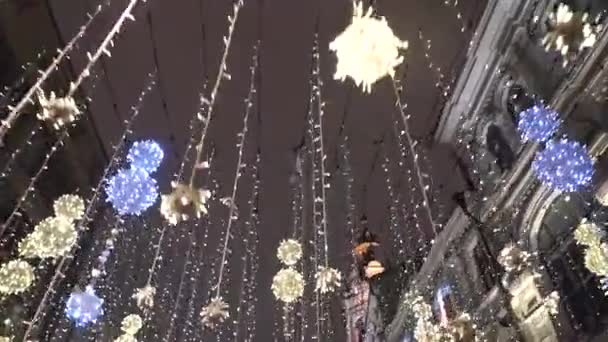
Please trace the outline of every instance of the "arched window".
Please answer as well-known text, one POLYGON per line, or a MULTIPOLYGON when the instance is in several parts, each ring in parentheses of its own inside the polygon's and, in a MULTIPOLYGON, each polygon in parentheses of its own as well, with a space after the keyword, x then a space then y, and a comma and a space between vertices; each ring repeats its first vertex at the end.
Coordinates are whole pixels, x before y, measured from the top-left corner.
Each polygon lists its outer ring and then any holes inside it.
POLYGON ((600 287, 599 280, 585 267, 583 248, 574 242, 573 233, 581 219, 587 217, 592 218, 599 224, 605 224, 605 220, 599 219, 606 216, 605 209, 594 208, 591 196, 580 194, 561 194, 549 207, 543 219, 538 235, 538 245, 540 260, 550 276, 554 289, 559 291, 561 298, 561 307, 567 314, 573 329, 587 336, 595 336, 603 331, 608 325, 608 299, 600 287))

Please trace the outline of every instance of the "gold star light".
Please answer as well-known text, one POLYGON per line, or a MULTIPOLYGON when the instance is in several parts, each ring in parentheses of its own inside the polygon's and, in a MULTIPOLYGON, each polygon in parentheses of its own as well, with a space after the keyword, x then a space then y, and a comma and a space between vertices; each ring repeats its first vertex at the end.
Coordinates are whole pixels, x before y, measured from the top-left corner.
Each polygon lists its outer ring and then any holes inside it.
POLYGON ((329 48, 335 52, 338 60, 334 78, 342 81, 349 76, 357 86, 362 86, 363 91, 370 93, 374 83, 386 76, 394 77, 395 70, 403 61, 400 51, 408 48, 408 42, 400 40, 393 32, 385 18, 372 16, 373 8, 369 7, 365 13, 362 2, 354 3, 353 17, 351 24, 331 42, 329 48))
POLYGON ((206 327, 212 329, 217 325, 223 323, 229 316, 228 308, 229 308, 228 304, 224 302, 221 297, 216 297, 210 300, 208 305, 202 308, 200 315, 202 324, 206 327))
POLYGON ((175 225, 179 222, 188 220, 193 217, 200 218, 202 214, 207 214, 207 209, 206 204, 211 195, 210 191, 201 189, 197 189, 184 184, 180 184, 176 182, 172 182, 173 191, 170 195, 162 195, 160 211, 163 216, 170 224, 175 225))
POLYGON ((42 111, 37 115, 38 119, 49 122, 53 128, 58 129, 76 120, 80 113, 80 111, 72 97, 57 97, 53 91, 48 98, 41 89, 38 93, 38 100, 42 111))

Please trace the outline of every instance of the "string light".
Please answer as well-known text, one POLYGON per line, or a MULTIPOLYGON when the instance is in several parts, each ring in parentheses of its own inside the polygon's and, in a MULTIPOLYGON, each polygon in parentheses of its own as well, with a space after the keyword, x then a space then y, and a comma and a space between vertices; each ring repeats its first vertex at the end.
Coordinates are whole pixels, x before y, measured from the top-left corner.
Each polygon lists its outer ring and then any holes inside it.
POLYGON ((132 167, 142 169, 148 173, 152 173, 156 171, 160 165, 164 157, 164 153, 161 147, 157 142, 150 140, 143 140, 134 142, 127 156, 127 159, 132 167))
MULTIPOLYGON (((216 289, 214 299, 206 306, 212 305, 214 300, 221 300, 222 283, 227 260, 229 245, 231 238, 231 231, 232 225, 237 218, 237 214, 235 210, 235 205, 237 192, 242 169, 246 166, 243 162, 243 155, 245 143, 247 137, 249 117, 253 103, 253 97, 256 92, 256 73, 259 65, 258 61, 259 43, 254 46, 252 61, 250 68, 250 83, 248 95, 245 101, 245 113, 243 117, 243 126, 242 131, 238 134, 239 140, 237 144, 238 154, 236 166, 233 181, 233 186, 229 201, 229 207, 226 228, 223 240, 223 244, 219 266, 218 277, 217 283, 214 288, 216 289)), ((235 5, 235 11, 237 11, 238 5, 235 5)))
POLYGON ((119 170, 118 173, 109 179, 106 186, 107 200, 121 215, 140 215, 155 203, 158 197, 158 189, 156 181, 143 169, 133 167, 128 169, 119 170))
POLYGON ((33 269, 28 262, 20 260, 12 260, 5 264, 0 269, 0 293, 5 294, 18 294, 27 290, 32 284, 35 278, 33 269))
MULTIPOLYGON (((119 32, 126 19, 135 20, 131 12, 139 0, 131 0, 127 6, 108 33, 93 55, 88 54, 89 61, 78 76, 76 81, 70 83, 70 89, 64 97, 69 98, 73 97, 81 84, 85 79, 91 76, 91 69, 103 54, 110 57, 109 46, 113 46, 113 40, 119 32)), ((64 140, 68 137, 68 129, 64 129, 45 157, 39 169, 31 179, 26 189, 17 202, 13 210, 0 229, 0 236, 3 235, 7 227, 11 224, 29 195, 34 189, 35 184, 42 174, 48 167, 48 163, 57 150, 64 144, 64 140)))
MULTIPOLYGON (((135 105, 132 108, 131 115, 126 121, 124 130, 113 151, 108 164, 105 168, 101 178, 94 189, 91 199, 89 201, 83 217, 77 227, 78 230, 82 230, 85 224, 89 222, 94 213, 100 195, 108 177, 117 162, 119 156, 122 151, 128 137, 132 132, 131 127, 141 112, 146 97, 156 85, 156 71, 149 75, 135 105)), ((38 305, 27 329, 24 334, 24 339, 28 338, 43 314, 51 295, 55 292, 55 288, 65 276, 64 274, 65 270, 69 265, 69 261, 72 260, 75 251, 73 249, 72 253, 61 258, 56 266, 55 271, 48 284, 47 289, 38 305)), ((81 247, 77 243, 75 247, 81 247)))
POLYGON ((103 304, 104 300, 100 298, 96 295, 94 290, 91 286, 87 286, 85 291, 76 290, 71 294, 66 303, 65 312, 68 318, 74 322, 76 326, 83 327, 87 325, 96 323, 99 317, 103 315, 103 304))
POLYGON ((111 1, 107 0, 101 5, 99 5, 93 13, 88 15, 88 20, 79 30, 75 36, 71 39, 63 49, 58 51, 58 55, 54 58, 52 62, 45 70, 40 72, 40 75, 34 84, 25 94, 16 106, 8 108, 10 111, 6 118, 1 122, 0 129, 0 144, 4 141, 5 136, 27 104, 33 102, 32 99, 35 94, 39 91, 44 83, 58 67, 64 58, 76 47, 78 42, 84 35, 95 19, 101 12, 104 6, 108 6, 111 1))
POLYGON ((548 141, 555 133, 561 124, 558 113, 555 111, 541 104, 542 105, 535 105, 523 111, 519 115, 518 128, 522 140, 526 142, 530 141, 532 142, 543 143, 548 141))
POLYGON ((231 16, 228 16, 229 27, 228 28, 228 34, 223 38, 224 44, 224 49, 216 79, 209 98, 201 96, 201 105, 199 111, 196 115, 203 123, 203 126, 200 139, 196 147, 196 157, 192 169, 190 179, 190 186, 193 186, 196 175, 196 171, 204 164, 201 158, 204 148, 205 139, 213 112, 216 99, 222 80, 226 79, 230 81, 231 77, 228 72, 227 63, 227 59, 231 44, 235 27, 238 20, 240 11, 244 4, 244 0, 237 0, 233 7, 233 12, 231 16), (207 115, 203 116, 202 110, 207 107, 207 115))
POLYGON ((547 143, 546 148, 542 151, 536 154, 532 167, 538 179, 546 185, 556 190, 567 192, 575 192, 590 184, 594 171, 594 163, 584 146, 577 142, 570 141, 566 139, 563 139, 558 141, 547 143))
POLYGON ((362 86, 364 92, 370 92, 373 85, 379 80, 387 76, 393 77, 396 68, 403 62, 403 58, 400 54, 400 50, 407 49, 408 45, 407 41, 402 41, 395 36, 384 17, 373 17, 373 7, 369 7, 364 14, 363 2, 353 2, 353 15, 351 24, 330 43, 329 48, 336 53, 338 60, 337 68, 334 78, 342 81, 349 76, 357 86, 362 86))

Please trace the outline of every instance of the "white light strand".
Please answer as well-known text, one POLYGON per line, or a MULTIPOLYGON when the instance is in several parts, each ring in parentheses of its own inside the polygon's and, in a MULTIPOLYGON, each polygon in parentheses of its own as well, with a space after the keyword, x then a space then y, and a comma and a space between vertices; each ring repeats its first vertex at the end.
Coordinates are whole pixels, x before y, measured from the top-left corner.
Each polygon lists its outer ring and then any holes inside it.
POLYGON ((231 229, 232 225, 236 218, 235 215, 235 205, 236 197, 239 181, 243 167, 243 153, 248 130, 248 123, 251 110, 253 106, 253 98, 256 93, 256 78, 258 66, 258 58, 259 48, 258 43, 254 48, 252 60, 252 64, 250 68, 251 75, 250 78, 250 85, 248 95, 244 102, 245 102, 245 114, 243 118, 243 128, 241 133, 239 134, 240 140, 238 144, 238 155, 233 182, 233 186, 231 195, 227 222, 225 234, 223 241, 223 247, 221 257, 220 266, 218 274, 218 280, 215 288, 216 292, 215 297, 219 298, 221 294, 221 287, 230 239, 231 229))
POLYGON ((432 213, 428 196, 426 191, 427 187, 425 186, 421 170, 418 159, 419 159, 418 155, 415 149, 415 143, 411 135, 409 125, 409 121, 408 117, 405 113, 404 105, 402 103, 400 95, 400 87, 397 80, 393 78, 393 87, 396 100, 396 105, 403 122, 404 128, 404 133, 407 142, 407 146, 412 157, 416 178, 420 192, 423 198, 423 202, 422 204, 425 209, 434 236, 437 236, 436 224, 435 224, 432 213))
MULTIPOLYGON (((142 90, 138 98, 136 105, 132 107, 132 113, 126 124, 122 135, 116 146, 108 164, 104 170, 103 174, 94 191, 86 209, 83 217, 77 226, 78 230, 83 230, 90 221, 98 200, 99 196, 108 176, 112 171, 123 149, 128 136, 132 134, 131 128, 135 120, 139 115, 143 106, 145 97, 152 91, 156 84, 156 71, 149 75, 145 86, 142 90)), ((56 270, 32 318, 28 324, 29 326, 24 336, 24 342, 27 340, 40 316, 45 308, 50 295, 55 292, 55 286, 64 278, 64 268, 68 266, 76 250, 81 245, 77 244, 75 249, 68 255, 62 258, 57 265, 56 270)))
MULTIPOLYGON (((108 45, 113 45, 113 40, 126 19, 135 20, 131 12, 138 0, 131 0, 128 6, 123 12, 96 51, 94 55, 89 55, 89 62, 78 76, 76 81, 70 83, 70 89, 66 97, 68 98, 73 96, 84 79, 92 75, 90 70, 95 64, 103 53, 110 57, 108 45)), ((28 196, 34 189, 35 184, 44 171, 48 168, 48 164, 51 158, 60 147, 64 144, 64 140, 69 136, 68 128, 66 127, 51 148, 45 157, 39 169, 31 179, 30 182, 11 213, 0 229, 0 237, 3 235, 6 229, 12 222, 14 218, 18 213, 28 196)))
POLYGON ((51 63, 45 70, 40 72, 40 75, 34 84, 25 94, 15 107, 9 106, 10 111, 6 118, 0 123, 0 145, 4 140, 5 136, 19 116, 24 107, 29 103, 34 103, 32 98, 39 89, 40 91, 43 84, 58 67, 61 62, 76 46, 78 42, 84 35, 95 19, 100 13, 105 6, 109 6, 111 0, 106 0, 104 4, 98 5, 96 9, 93 13, 88 15, 88 21, 81 27, 77 33, 68 43, 63 49, 58 51, 58 54, 51 63))
POLYGON ((189 272, 189 268, 191 261, 192 248, 196 243, 194 239, 195 235, 193 231, 190 231, 190 242, 188 245, 188 247, 182 273, 181 274, 177 292, 174 305, 169 315, 170 319, 169 326, 166 331, 163 341, 166 342, 170 341, 173 334, 174 327, 176 318, 178 314, 178 308, 180 307, 180 303, 184 286, 186 282, 186 276, 189 272))
POLYGON ((443 3, 446 7, 454 9, 455 13, 455 16, 458 21, 460 25, 460 32, 464 33, 466 30, 466 26, 463 15, 459 8, 459 0, 443 0, 443 3))
POLYGON ((234 31, 238 20, 240 11, 244 4, 244 0, 237 0, 233 7, 233 12, 232 16, 228 16, 229 25, 228 30, 228 35, 223 37, 224 49, 216 79, 209 99, 201 95, 201 104, 198 112, 197 113, 197 118, 203 122, 203 126, 200 139, 196 147, 196 156, 195 161, 193 164, 189 182, 191 187, 194 185, 197 170, 202 161, 201 159, 204 147, 205 138, 212 118, 214 106, 221 83, 223 79, 231 80, 231 77, 227 69, 227 58, 229 53, 234 31), (203 116, 202 110, 207 106, 207 115, 203 116))
MULTIPOLYGON (((241 287, 239 293, 239 299, 237 309, 237 317, 234 322, 234 327, 233 331, 234 337, 234 342, 238 342, 242 325, 244 325, 244 340, 248 342, 251 338, 248 323, 251 307, 256 307, 252 297, 251 288, 255 286, 255 280, 254 265, 257 261, 255 253, 255 249, 257 244, 257 217, 259 194, 259 180, 258 167, 260 160, 259 153, 256 159, 256 163, 253 167, 253 183, 251 196, 248 202, 249 208, 249 214, 244 223, 243 231, 244 235, 242 238, 245 252, 242 258, 243 262, 243 270, 241 280, 241 287)), ((255 317, 252 317, 255 326, 255 317)))
POLYGON ((406 246, 400 230, 406 225, 402 225, 399 219, 400 215, 399 211, 401 204, 398 196, 395 192, 393 186, 393 181, 389 167, 390 163, 386 149, 383 145, 384 160, 382 164, 382 168, 385 174, 385 182, 390 203, 389 206, 389 213, 390 217, 389 228, 393 236, 392 240, 393 242, 393 248, 398 252, 398 260, 400 261, 404 260, 404 255, 406 246))

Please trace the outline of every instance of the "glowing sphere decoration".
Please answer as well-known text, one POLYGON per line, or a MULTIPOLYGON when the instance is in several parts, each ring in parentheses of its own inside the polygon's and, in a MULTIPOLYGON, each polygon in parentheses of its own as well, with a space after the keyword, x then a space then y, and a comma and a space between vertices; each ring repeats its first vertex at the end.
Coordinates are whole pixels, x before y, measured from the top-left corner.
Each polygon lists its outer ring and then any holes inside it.
POLYGON ((546 142, 555 134, 561 123, 557 112, 549 108, 542 105, 535 105, 519 113, 518 132, 519 130, 522 140, 528 142, 528 141, 542 143, 546 142))
POLYGON ((532 167, 538 179, 544 184, 556 190, 567 192, 574 192, 580 190, 591 182, 594 171, 594 163, 589 154, 584 146, 577 142, 564 139, 554 142, 548 143, 545 149, 537 154, 532 164, 532 167))
POLYGON ((87 286, 85 291, 76 291, 71 294, 66 304, 65 312, 69 319, 73 321, 75 325, 81 327, 96 322, 99 317, 103 314, 103 304, 104 300, 98 297, 91 286, 87 286))
POLYGON ((151 178, 147 172, 140 168, 122 169, 108 181, 105 189, 108 197, 107 200, 112 203, 113 207, 122 215, 128 214, 135 215, 139 215, 153 205, 158 197, 158 187, 155 179, 151 178))
POLYGON ((151 173, 157 170, 161 163, 164 157, 164 153, 159 144, 150 140, 140 141, 134 142, 128 153, 127 158, 132 168, 138 168, 142 169, 148 173, 151 173))

